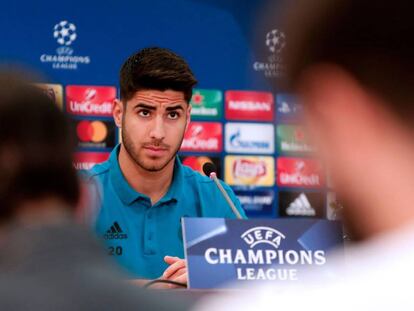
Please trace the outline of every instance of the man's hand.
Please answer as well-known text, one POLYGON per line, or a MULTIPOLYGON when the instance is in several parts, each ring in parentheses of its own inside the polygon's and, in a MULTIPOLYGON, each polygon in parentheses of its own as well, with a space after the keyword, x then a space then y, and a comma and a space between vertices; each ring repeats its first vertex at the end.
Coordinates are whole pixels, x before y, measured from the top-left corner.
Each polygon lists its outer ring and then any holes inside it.
MULTIPOLYGON (((181 283, 187 284, 187 272, 186 263, 184 259, 180 259, 179 257, 165 256, 164 259, 165 262, 170 265, 164 272, 162 276, 158 279, 173 281, 181 283)), ((149 288, 154 289, 161 289, 180 288, 180 286, 164 283, 156 283, 149 288)), ((143 286, 152 280, 136 279, 134 280, 129 280, 128 282, 134 285, 143 286)))
MULTIPOLYGON (((178 258, 180 257, 165 256, 164 259, 165 262, 170 265, 164 272, 161 278, 163 279, 187 284, 187 272, 186 261, 183 259, 178 258)), ((169 284, 169 288, 176 288, 180 286, 178 286, 171 284, 169 284)))

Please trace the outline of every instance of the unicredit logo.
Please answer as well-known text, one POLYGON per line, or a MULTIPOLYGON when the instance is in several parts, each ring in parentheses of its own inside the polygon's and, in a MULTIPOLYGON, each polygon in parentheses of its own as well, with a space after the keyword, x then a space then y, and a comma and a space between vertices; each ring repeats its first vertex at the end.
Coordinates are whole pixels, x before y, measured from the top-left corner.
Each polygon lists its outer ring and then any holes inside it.
POLYGON ((282 172, 281 174, 280 172, 280 179, 281 183, 286 184, 291 184, 301 186, 299 185, 308 186, 320 186, 320 182, 319 175, 317 174, 312 174, 307 176, 300 173, 299 172, 292 174, 282 172))
POLYGON ((66 87, 66 108, 68 113, 79 115, 92 116, 103 116, 108 117, 112 116, 113 107, 113 103, 116 97, 116 88, 108 86, 82 86, 72 85, 66 87))
POLYGON ((261 177, 266 175, 266 165, 264 162, 260 161, 256 162, 247 160, 239 159, 241 160, 236 160, 233 165, 233 174, 235 178, 250 178, 261 177))
POLYGON ((182 148, 191 149, 215 150, 219 148, 219 144, 218 139, 214 138, 204 139, 200 139, 196 137, 190 137, 192 138, 184 139, 182 144, 182 148))
POLYGON ((70 108, 72 112, 76 113, 97 114, 111 114, 112 110, 112 103, 107 101, 101 103, 97 103, 91 102, 96 98, 97 90, 93 88, 87 88, 84 94, 84 101, 78 102, 80 101, 71 100, 69 104, 70 104, 70 108))
POLYGON ((218 148, 218 143, 219 145, 218 139, 214 138, 203 139, 201 138, 200 137, 203 132, 204 131, 202 126, 194 126, 192 129, 191 133, 191 137, 184 140, 183 139, 182 147, 184 148, 195 149, 214 150, 218 148))
POLYGON ((296 185, 313 186, 318 186, 320 185, 319 176, 318 174, 311 174, 307 175, 303 174, 303 170, 304 171, 306 166, 304 161, 296 161, 295 166, 295 173, 291 174, 284 172, 281 173, 280 178, 282 183, 292 184, 296 185))
POLYGON ((187 132, 184 137, 181 147, 181 150, 188 151, 213 151, 217 152, 221 151, 222 147, 222 129, 220 123, 200 122, 192 122, 187 132))
POLYGON ((303 161, 296 161, 295 164, 295 170, 299 172, 304 170, 305 168, 305 162, 303 161))
POLYGON ((320 162, 315 160, 311 159, 287 158, 281 157, 277 159, 278 185, 289 186, 314 187, 320 187, 324 185, 324 181, 323 170, 320 162))
POLYGON ((111 114, 112 112, 112 103, 110 102, 106 102, 99 104, 97 104, 87 101, 84 102, 70 101, 69 106, 70 104, 70 110, 73 112, 77 113, 94 114, 111 114))
POLYGON ((85 92, 85 101, 89 101, 94 99, 95 98, 97 93, 96 89, 90 88, 88 88, 85 92))
POLYGON ((192 128, 191 135, 193 137, 199 136, 203 131, 203 127, 199 125, 200 126, 195 126, 192 128))
POLYGON ((256 111, 271 111, 272 107, 270 103, 268 102, 264 102, 244 101, 229 101, 229 110, 237 110, 253 112, 256 111))

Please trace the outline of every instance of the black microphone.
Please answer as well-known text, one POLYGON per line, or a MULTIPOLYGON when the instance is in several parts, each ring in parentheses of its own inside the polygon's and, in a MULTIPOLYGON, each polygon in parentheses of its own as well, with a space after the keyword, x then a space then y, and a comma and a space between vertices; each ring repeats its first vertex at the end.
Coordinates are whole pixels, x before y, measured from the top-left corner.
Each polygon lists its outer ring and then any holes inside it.
POLYGON ((238 219, 243 219, 243 218, 237 209, 227 193, 220 183, 217 177, 216 172, 216 168, 214 164, 210 162, 206 162, 203 166, 202 169, 206 176, 207 176, 214 181, 216 185, 224 197, 234 213, 238 219))
POLYGON ((205 175, 209 177, 211 173, 215 173, 216 172, 216 168, 214 164, 210 162, 206 162, 203 166, 202 168, 205 175))

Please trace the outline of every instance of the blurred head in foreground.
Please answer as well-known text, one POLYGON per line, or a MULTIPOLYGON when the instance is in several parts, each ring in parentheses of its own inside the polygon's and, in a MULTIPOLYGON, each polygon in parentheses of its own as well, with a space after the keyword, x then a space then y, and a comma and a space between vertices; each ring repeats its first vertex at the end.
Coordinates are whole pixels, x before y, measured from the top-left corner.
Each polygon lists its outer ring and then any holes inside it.
POLYGON ((414 57, 414 26, 408 1, 321 0, 317 1, 297 1, 285 12, 287 36, 289 43, 285 51, 288 69, 287 79, 290 87, 302 97, 305 107, 308 129, 318 148, 320 155, 332 173, 335 189, 344 200, 346 219, 356 238, 364 239, 385 232, 391 231, 414 221, 414 140, 414 57))
POLYGON ((72 149, 73 145, 67 120, 51 99, 41 90, 17 77, 17 75, 4 72, 0 72, 0 213, 0 221, 7 222, 14 219, 26 222, 48 221, 63 213, 70 212, 78 202, 79 194, 79 187, 77 177, 72 164, 72 149))
POLYGON ((181 310, 185 307, 180 302, 151 297, 150 293, 131 288, 124 282, 124 274, 114 267, 100 244, 95 241, 86 229, 69 221, 79 198, 79 187, 77 175, 72 165, 73 141, 67 119, 45 92, 13 75, 0 72, 0 266, 0 295, 1 305, 4 309, 21 310, 102 310, 114 305, 123 310, 135 310, 138 304, 145 309, 162 310, 181 310))

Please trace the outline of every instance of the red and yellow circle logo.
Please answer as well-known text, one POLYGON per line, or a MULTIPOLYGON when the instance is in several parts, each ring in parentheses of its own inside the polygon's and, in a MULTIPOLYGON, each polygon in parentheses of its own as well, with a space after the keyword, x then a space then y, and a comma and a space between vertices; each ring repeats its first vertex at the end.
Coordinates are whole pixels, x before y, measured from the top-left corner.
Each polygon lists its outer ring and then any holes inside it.
POLYGON ((104 141, 107 136, 108 132, 107 128, 104 122, 100 121, 88 121, 84 120, 79 122, 76 129, 77 131, 77 135, 80 141, 85 142, 93 142, 98 143, 104 141))

